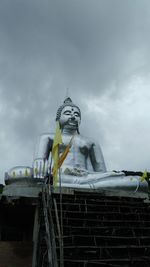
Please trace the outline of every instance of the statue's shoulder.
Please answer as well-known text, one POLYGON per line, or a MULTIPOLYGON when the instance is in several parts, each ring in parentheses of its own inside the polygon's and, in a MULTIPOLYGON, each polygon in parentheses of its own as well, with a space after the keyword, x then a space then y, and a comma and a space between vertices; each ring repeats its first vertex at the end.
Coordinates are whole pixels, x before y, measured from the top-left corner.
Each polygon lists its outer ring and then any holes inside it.
POLYGON ((44 140, 49 139, 53 139, 55 134, 56 133, 43 133, 40 135, 40 139, 41 141, 44 140))

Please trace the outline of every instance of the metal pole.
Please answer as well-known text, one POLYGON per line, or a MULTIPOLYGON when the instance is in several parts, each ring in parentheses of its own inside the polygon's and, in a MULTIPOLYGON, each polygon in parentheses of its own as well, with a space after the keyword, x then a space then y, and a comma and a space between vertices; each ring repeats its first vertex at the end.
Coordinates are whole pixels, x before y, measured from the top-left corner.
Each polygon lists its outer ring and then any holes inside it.
POLYGON ((60 232, 60 236, 61 240, 60 240, 61 245, 60 252, 61 250, 60 265, 62 267, 64 267, 64 261, 63 246, 63 216, 62 201, 62 194, 61 179, 61 170, 59 167, 59 181, 60 197, 60 223, 61 227, 60 232))

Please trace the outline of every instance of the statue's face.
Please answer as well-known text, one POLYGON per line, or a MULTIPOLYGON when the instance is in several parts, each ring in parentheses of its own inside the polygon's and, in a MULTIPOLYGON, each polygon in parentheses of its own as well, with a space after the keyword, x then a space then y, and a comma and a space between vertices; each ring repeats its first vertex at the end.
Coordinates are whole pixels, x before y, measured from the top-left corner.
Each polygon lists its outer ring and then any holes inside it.
POLYGON ((78 128, 79 123, 80 125, 81 120, 80 113, 78 108, 73 106, 66 106, 62 109, 61 113, 60 120, 59 119, 60 127, 64 129, 77 130, 78 128))

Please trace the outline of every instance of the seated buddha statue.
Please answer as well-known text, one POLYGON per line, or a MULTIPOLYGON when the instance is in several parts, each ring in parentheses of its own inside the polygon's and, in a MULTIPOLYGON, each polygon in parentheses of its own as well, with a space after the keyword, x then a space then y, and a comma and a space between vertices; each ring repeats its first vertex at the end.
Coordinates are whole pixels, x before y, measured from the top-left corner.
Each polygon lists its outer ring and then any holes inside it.
MULTIPOLYGON (((137 191, 146 192, 147 190, 147 182, 141 182, 139 176, 125 176, 124 172, 119 172, 107 171, 106 168, 103 155, 99 144, 92 140, 80 134, 79 128, 81 121, 81 112, 79 107, 73 103, 71 99, 67 98, 62 105, 58 108, 56 116, 56 121, 58 121, 60 126, 62 138, 63 143, 59 146, 59 155, 60 157, 65 148, 68 144, 72 138, 71 146, 67 156, 63 163, 61 167, 61 183, 62 187, 80 188, 91 189, 102 189, 119 190, 135 192, 137 191)), ((52 162, 51 155, 52 148, 54 136, 54 133, 49 133, 41 135, 37 148, 36 156, 34 160, 33 173, 34 178, 40 178, 44 177, 46 172, 48 173, 52 162), (45 167, 43 172, 43 162, 45 167)), ((59 181, 58 184, 59 187, 59 181)))
MULTIPOLYGON (((64 150, 71 140, 71 145, 68 153, 62 165, 59 173, 60 173, 57 185, 59 188, 61 180, 61 187, 81 189, 106 190, 116 191, 135 192, 144 194, 148 192, 148 186, 145 180, 141 182, 141 177, 137 175, 133 176, 130 175, 126 176, 124 172, 107 171, 106 168, 103 155, 99 144, 92 140, 80 134, 79 129, 81 121, 81 112, 79 107, 73 103, 70 98, 66 98, 63 104, 58 108, 56 116, 56 121, 58 121, 60 126, 62 138, 62 143, 59 147, 59 156, 61 156, 64 150)), ((16 188, 31 184, 39 184, 44 182, 46 177, 51 176, 52 159, 51 155, 54 137, 55 133, 48 133, 46 134, 42 134, 39 139, 32 167, 24 166, 19 166, 11 168, 5 175, 5 182, 8 186, 5 191, 10 185, 15 184, 16 188)))

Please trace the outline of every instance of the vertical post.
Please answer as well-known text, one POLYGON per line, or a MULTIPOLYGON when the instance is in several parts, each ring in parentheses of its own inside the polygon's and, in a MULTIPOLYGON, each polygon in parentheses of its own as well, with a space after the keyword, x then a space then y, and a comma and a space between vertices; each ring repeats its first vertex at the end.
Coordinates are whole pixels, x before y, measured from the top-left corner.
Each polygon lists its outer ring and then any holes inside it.
POLYGON ((33 252, 32 263, 32 267, 36 267, 37 265, 37 255, 38 245, 39 229, 40 227, 38 218, 39 216, 39 212, 38 207, 36 207, 34 221, 33 237, 33 252))
POLYGON ((63 257, 64 259, 63 250, 63 216, 62 201, 62 194, 61 179, 61 170, 59 167, 59 180, 60 196, 60 223, 61 227, 60 232, 60 240, 61 238, 60 243, 60 247, 61 245, 60 249, 61 253, 59 254, 61 255, 60 259, 60 263, 61 265, 59 266, 63 267, 64 265, 64 261, 63 257))

